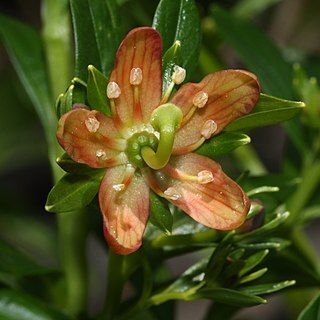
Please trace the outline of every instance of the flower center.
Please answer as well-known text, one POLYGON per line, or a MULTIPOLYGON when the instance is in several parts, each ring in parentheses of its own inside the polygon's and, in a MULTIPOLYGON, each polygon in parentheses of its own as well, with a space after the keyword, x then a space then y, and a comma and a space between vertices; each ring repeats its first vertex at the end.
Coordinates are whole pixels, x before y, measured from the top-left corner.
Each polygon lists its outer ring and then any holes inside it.
POLYGON ((156 136, 152 133, 145 131, 141 131, 143 132, 138 132, 132 135, 127 141, 127 146, 126 153, 131 164, 132 164, 137 167, 141 168, 145 166, 146 166, 146 164, 141 155, 141 149, 145 147, 149 147, 154 151, 156 151, 158 146, 158 140, 156 136))

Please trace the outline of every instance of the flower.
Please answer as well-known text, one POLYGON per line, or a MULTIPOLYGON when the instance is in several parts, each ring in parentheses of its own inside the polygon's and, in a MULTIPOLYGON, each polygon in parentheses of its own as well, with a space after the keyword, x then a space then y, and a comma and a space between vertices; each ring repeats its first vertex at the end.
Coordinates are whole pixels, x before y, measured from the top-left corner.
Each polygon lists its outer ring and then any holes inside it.
POLYGON ((244 222, 250 205, 247 195, 234 181, 224 174, 219 164, 208 158, 191 152, 198 148, 204 141, 221 132, 225 126, 237 118, 251 111, 258 99, 260 89, 256 77, 249 72, 237 70, 226 70, 207 75, 201 82, 184 84, 171 98, 171 92, 175 84, 183 83, 185 76, 185 69, 175 66, 172 76, 172 82, 162 96, 162 42, 158 31, 148 27, 140 27, 129 32, 118 49, 115 64, 110 76, 106 91, 111 106, 112 118, 98 111, 81 108, 75 108, 62 116, 59 121, 57 137, 60 144, 74 161, 96 168, 107 168, 99 189, 99 203, 103 218, 103 225, 105 237, 111 249, 118 254, 128 254, 137 250, 141 245, 149 214, 149 188, 181 209, 195 220, 207 227, 224 230, 236 228, 244 222))

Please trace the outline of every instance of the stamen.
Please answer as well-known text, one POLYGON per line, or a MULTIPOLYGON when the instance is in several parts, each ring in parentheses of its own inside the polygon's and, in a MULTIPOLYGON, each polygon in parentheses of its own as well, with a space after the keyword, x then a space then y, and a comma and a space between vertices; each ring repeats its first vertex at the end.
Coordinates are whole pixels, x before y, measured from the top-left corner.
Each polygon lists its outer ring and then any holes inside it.
POLYGON ((115 99, 119 97, 121 93, 121 90, 119 86, 116 82, 112 81, 108 83, 106 92, 108 97, 110 101, 110 104, 112 115, 116 128, 121 132, 122 127, 122 122, 118 114, 115 103, 115 99))
POLYGON ((143 78, 142 75, 142 70, 139 68, 132 68, 130 74, 130 84, 134 86, 134 98, 133 115, 134 123, 137 125, 141 123, 142 121, 142 113, 140 101, 140 97, 139 86, 141 83, 143 78))
POLYGON ((119 154, 112 158, 107 159, 103 158, 101 158, 101 161, 103 161, 103 164, 105 168, 107 168, 117 166, 123 164, 128 163, 128 159, 125 153, 124 152, 120 152, 119 154))
POLYGON ((125 184, 115 184, 117 185, 113 185, 112 187, 114 190, 119 192, 120 191, 124 190, 125 186, 125 184))
POLYGON ((215 121, 213 120, 207 120, 204 124, 201 130, 201 135, 206 139, 207 139, 211 138, 214 133, 215 133, 217 129, 217 125, 215 121))
POLYGON ((107 97, 110 99, 115 99, 119 97, 121 93, 120 87, 119 86, 116 82, 112 81, 113 82, 109 82, 107 86, 107 97))
POLYGON ((200 171, 197 176, 198 183, 202 184, 206 184, 212 182, 214 179, 213 174, 212 172, 207 170, 202 170, 204 171, 200 171))
POLYGON ((162 172, 174 179, 181 181, 185 181, 196 182, 200 184, 206 184, 212 182, 214 179, 212 171, 206 170, 199 171, 197 175, 188 174, 178 169, 173 167, 169 164, 167 166, 162 169, 162 172))
POLYGON ((182 83, 185 79, 186 75, 186 71, 185 69, 181 67, 176 65, 174 68, 174 71, 172 75, 172 81, 176 84, 178 85, 182 83))
POLYGON ((176 201, 177 200, 182 196, 178 193, 178 192, 174 187, 170 187, 164 191, 164 194, 165 198, 176 201))
POLYGON ((100 123, 95 117, 91 116, 89 117, 85 120, 85 125, 89 132, 93 133, 97 132, 98 128, 99 130, 100 124, 100 123))
POLYGON ((193 99, 193 105, 199 108, 203 108, 206 104, 208 100, 208 94, 206 92, 202 91, 201 91, 195 95, 193 99))
POLYGON ((106 152, 101 149, 100 149, 96 151, 96 156, 97 158, 101 158, 106 156, 106 152))
POLYGON ((129 164, 127 164, 122 181, 120 184, 117 184, 113 185, 113 189, 118 192, 123 191, 131 182, 133 178, 135 172, 135 168, 133 165, 129 164))
POLYGON ((193 151, 200 147, 205 141, 207 139, 203 137, 202 136, 199 140, 194 143, 187 146, 182 147, 180 148, 176 148, 172 151, 172 155, 179 155, 188 153, 193 151))
POLYGON ((194 97, 192 102, 193 104, 189 111, 184 115, 183 120, 181 124, 181 127, 185 125, 191 118, 197 109, 198 108, 203 108, 206 104, 208 100, 208 95, 206 92, 202 91, 199 91, 194 97))
POLYGON ((132 68, 130 74, 130 84, 133 85, 140 85, 142 81, 142 70, 139 68, 132 68))
POLYGON ((171 94, 175 84, 178 85, 182 83, 185 79, 186 75, 186 70, 183 68, 176 65, 174 68, 174 71, 171 78, 172 80, 169 85, 167 89, 160 102, 160 105, 165 104, 168 100, 171 94))

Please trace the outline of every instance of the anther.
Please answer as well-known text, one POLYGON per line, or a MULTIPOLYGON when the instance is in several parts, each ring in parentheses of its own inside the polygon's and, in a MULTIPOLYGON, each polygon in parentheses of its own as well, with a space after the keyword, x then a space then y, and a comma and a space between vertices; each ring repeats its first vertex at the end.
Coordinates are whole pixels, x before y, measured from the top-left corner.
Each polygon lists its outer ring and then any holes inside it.
POLYGON ((125 190, 123 189, 127 186, 125 184, 121 183, 122 184, 117 184, 112 186, 112 187, 115 191, 119 192, 123 190, 125 190))
POLYGON ((142 81, 142 70, 139 68, 132 68, 130 74, 130 84, 133 85, 140 85, 142 81))
POLYGON ((98 131, 96 130, 98 130, 100 126, 100 122, 94 117, 88 117, 85 121, 85 125, 89 132, 94 133, 98 131))
POLYGON ((172 75, 172 81, 176 84, 178 85, 182 83, 185 79, 186 75, 186 71, 185 69, 181 67, 176 65, 174 68, 174 71, 172 75))
POLYGON ((206 104, 208 100, 208 94, 206 92, 202 91, 201 91, 195 95, 193 99, 193 105, 194 105, 199 108, 203 108, 206 104))
POLYGON ((104 151, 101 149, 100 149, 96 151, 96 157, 99 158, 105 157, 106 155, 105 151, 104 151))
POLYGON ((164 191, 164 195, 167 199, 172 200, 178 200, 181 196, 177 191, 175 188, 171 187, 170 187, 164 191))
POLYGON ((112 81, 113 82, 109 82, 107 86, 107 97, 110 99, 115 99, 119 97, 121 93, 120 87, 119 86, 116 82, 112 81))
POLYGON ((215 133, 217 129, 217 125, 215 121, 213 120, 207 120, 204 124, 201 130, 201 135, 206 139, 207 139, 211 138, 214 133, 215 133))
POLYGON ((206 184, 212 182, 214 179, 212 172, 207 170, 202 170, 204 171, 200 171, 197 176, 198 183, 202 184, 206 184))

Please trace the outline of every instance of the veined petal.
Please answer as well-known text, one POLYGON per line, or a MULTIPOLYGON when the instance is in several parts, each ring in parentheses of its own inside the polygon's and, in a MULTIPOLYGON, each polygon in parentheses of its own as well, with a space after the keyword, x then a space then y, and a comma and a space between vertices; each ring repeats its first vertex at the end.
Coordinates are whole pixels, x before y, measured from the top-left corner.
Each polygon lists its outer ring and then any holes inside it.
POLYGON ((111 119, 99 112, 94 110, 91 111, 83 108, 78 108, 68 112, 61 117, 58 124, 57 137, 60 144, 74 161, 81 163, 83 163, 95 168, 101 168, 113 166, 126 161, 124 153, 120 152, 125 148, 125 141, 121 139, 111 119))
POLYGON ((219 164, 206 157, 191 153, 185 155, 173 157, 168 168, 164 168, 163 172, 156 174, 158 185, 163 190, 168 190, 176 196, 173 200, 167 199, 180 208, 195 220, 204 225, 211 228, 223 230, 227 230, 237 228, 244 222, 250 206, 250 202, 247 196, 237 183, 224 174, 219 164), (211 172, 213 179, 207 183, 202 184, 198 182, 194 182, 184 178, 182 175, 197 176, 199 172, 211 172))
POLYGON ((140 174, 134 175, 129 185, 123 191, 113 187, 121 184, 125 174, 125 166, 119 166, 108 169, 107 173, 102 181, 99 192, 99 198, 100 208, 103 216, 104 230, 105 237, 111 249, 118 254, 128 254, 137 250, 141 245, 142 239, 149 215, 149 189, 140 174))
POLYGON ((223 70, 206 76, 200 83, 188 83, 182 86, 170 101, 179 107, 183 110, 184 117, 193 106, 193 100, 198 93, 202 92, 208 95, 206 104, 200 108, 196 108, 190 120, 185 123, 176 134, 175 140, 174 153, 182 154, 184 147, 195 144, 201 139, 201 131, 206 121, 213 120, 217 127, 213 135, 215 135, 222 131, 224 127, 236 119, 251 111, 259 99, 260 87, 258 82, 256 76, 248 72, 240 70, 223 70), (180 148, 181 152, 178 152, 180 148))
POLYGON ((133 30, 127 34, 120 46, 117 53, 114 68, 110 76, 110 82, 115 82, 119 85, 121 92, 120 96, 115 101, 117 111, 120 117, 126 126, 131 125, 133 117, 134 95, 134 89, 132 84, 130 84, 130 76, 132 68, 140 68, 142 72, 142 81, 139 85, 139 95, 143 118, 144 122, 148 122, 152 112, 158 105, 161 98, 162 82, 162 78, 161 74, 162 70, 162 43, 160 35, 155 29, 147 27, 141 27, 133 30))

